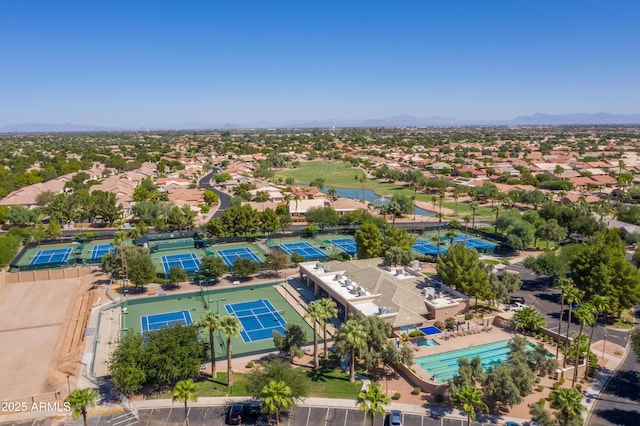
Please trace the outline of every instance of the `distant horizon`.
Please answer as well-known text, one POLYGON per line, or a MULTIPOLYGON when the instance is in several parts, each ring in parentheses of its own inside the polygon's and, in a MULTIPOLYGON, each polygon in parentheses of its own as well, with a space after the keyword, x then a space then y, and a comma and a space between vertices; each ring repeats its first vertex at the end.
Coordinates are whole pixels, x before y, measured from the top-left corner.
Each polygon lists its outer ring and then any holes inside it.
POLYGON ((442 127, 493 126, 554 126, 577 125, 640 125, 640 114, 579 113, 558 115, 541 113, 536 113, 532 115, 516 117, 510 119, 479 121, 458 119, 457 117, 418 117, 407 114, 399 114, 395 116, 363 119, 339 119, 293 120, 278 122, 262 121, 241 123, 206 123, 190 122, 150 125, 124 126, 104 126, 88 123, 14 123, 0 127, 0 133, 78 132, 141 131, 203 130, 265 129, 326 128, 408 127, 442 127))
POLYGON ((511 0, 435 2, 412 0, 397 2, 352 0, 315 2, 239 0, 233 3, 196 0, 186 3, 114 0, 107 2, 28 0, 18 2, 4 2, 0 8, 3 18, 0 35, 6 42, 0 48, 4 66, 0 68, 0 128, 23 123, 68 123, 109 128, 169 127, 183 123, 273 123, 342 120, 357 121, 378 120, 405 114, 415 117, 449 117, 467 123, 503 121, 540 112, 552 115, 605 112, 615 115, 637 115, 640 96, 640 56, 633 54, 640 44, 640 33, 636 30, 640 4, 635 0, 604 1, 544 0, 517 3, 511 0))

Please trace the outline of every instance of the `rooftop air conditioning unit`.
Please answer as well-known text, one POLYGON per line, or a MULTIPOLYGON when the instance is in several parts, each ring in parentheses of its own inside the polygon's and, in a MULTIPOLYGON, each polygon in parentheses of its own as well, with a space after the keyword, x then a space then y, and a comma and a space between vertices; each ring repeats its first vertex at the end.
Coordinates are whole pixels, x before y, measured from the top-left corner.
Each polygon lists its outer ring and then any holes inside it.
POLYGON ((348 286, 354 283, 353 282, 351 279, 347 278, 345 281, 346 285, 348 286))
POLYGON ((399 269, 396 269, 396 275, 398 276, 403 274, 403 270, 401 268, 397 268, 399 269))
POLYGON ((337 274, 336 275, 336 279, 338 280, 342 280, 343 278, 343 274, 339 273, 337 274))
POLYGON ((321 262, 317 262, 315 266, 315 269, 321 269, 323 266, 321 262))

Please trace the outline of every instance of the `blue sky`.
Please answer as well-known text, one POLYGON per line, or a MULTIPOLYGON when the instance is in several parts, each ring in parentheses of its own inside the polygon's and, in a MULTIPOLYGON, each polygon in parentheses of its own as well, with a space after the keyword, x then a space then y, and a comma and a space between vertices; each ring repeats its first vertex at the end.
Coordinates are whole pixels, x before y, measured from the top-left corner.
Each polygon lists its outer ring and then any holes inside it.
POLYGON ((209 123, 304 120, 333 118, 362 119, 408 114, 420 117, 449 116, 471 120, 504 119, 536 113, 640 113, 640 32, 637 25, 640 3, 636 0, 529 0, 313 1, 220 1, 21 0, 0 2, 0 125, 29 122, 70 123, 109 126, 152 126, 191 122, 209 123))

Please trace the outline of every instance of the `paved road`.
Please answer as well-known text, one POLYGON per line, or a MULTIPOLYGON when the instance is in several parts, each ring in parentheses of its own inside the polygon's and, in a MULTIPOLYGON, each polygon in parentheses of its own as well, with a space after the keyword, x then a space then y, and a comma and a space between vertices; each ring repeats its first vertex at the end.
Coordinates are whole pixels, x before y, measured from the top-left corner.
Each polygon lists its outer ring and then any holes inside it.
MULTIPOLYGON (((631 350, 627 357, 614 375, 610 380, 594 405, 592 414, 587 424, 596 426, 623 425, 635 425, 640 424, 640 420, 638 416, 640 415, 640 362, 638 362, 638 356, 631 350)), ((637 306, 635 312, 636 324, 640 318, 640 311, 637 306)))
MULTIPOLYGON (((371 422, 356 408, 354 402, 354 408, 310 407, 298 407, 292 410, 289 415, 281 418, 280 425, 285 426, 368 426, 371 422)), ((184 425, 184 408, 175 406, 175 408, 140 410, 139 425, 180 426, 184 425)), ((194 426, 215 426, 228 424, 227 419, 228 408, 219 406, 211 407, 189 407, 189 423, 194 426)), ((403 425, 408 426, 461 426, 466 425, 466 420, 442 418, 438 419, 432 418, 427 415, 405 413, 403 425)), ((89 416, 88 425, 93 426, 116 424, 121 414, 105 413, 89 416)), ((41 419, 12 423, 17 426, 37 425, 42 426, 52 426, 62 424, 60 420, 46 419, 41 419)), ((388 422, 385 417, 378 416, 374 426, 387 426, 388 422)), ((250 418, 241 424, 246 425, 267 424, 250 418)), ((488 425, 493 423, 472 422, 472 426, 488 425)))
POLYGON ((221 169, 217 168, 213 168, 211 172, 204 176, 199 180, 199 185, 205 188, 213 190, 219 197, 219 205, 217 210, 212 217, 221 217, 221 216, 225 209, 229 207, 230 205, 231 196, 213 187, 210 182, 212 177, 214 173, 220 173, 221 169))
MULTIPOLYGON (((559 324, 560 314, 560 301, 561 295, 560 291, 550 286, 550 279, 538 276, 523 266, 522 263, 514 263, 507 268, 508 271, 520 273, 523 283, 522 289, 514 293, 514 295, 524 297, 526 304, 533 306, 539 310, 545 318, 547 323, 547 328, 556 331, 559 324)), ((612 342, 624 347, 627 341, 628 332, 604 327, 601 323, 595 330, 593 340, 595 342, 602 340, 606 334, 606 342, 612 342)), ((579 331, 579 323, 572 315, 572 322, 570 328, 570 336, 579 331)), ((565 304, 565 308, 563 318, 562 335, 566 333, 566 322, 568 318, 569 309, 565 304)), ((587 329, 585 333, 590 333, 591 329, 587 329)))

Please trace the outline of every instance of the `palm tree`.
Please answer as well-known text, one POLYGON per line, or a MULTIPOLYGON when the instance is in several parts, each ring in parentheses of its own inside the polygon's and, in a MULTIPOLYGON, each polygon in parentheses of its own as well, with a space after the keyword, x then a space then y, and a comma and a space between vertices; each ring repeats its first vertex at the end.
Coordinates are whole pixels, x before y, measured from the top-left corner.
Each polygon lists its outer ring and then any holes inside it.
POLYGON ((457 233, 455 228, 450 228, 445 234, 449 239, 449 246, 451 247, 454 245, 455 239, 457 233))
MULTIPOLYGON (((565 341, 568 342, 569 340, 569 334, 571 322, 572 310, 573 305, 578 302, 581 298, 583 293, 577 288, 572 286, 565 293, 565 298, 569 307, 569 310, 567 323, 565 341)), ((565 351, 563 363, 563 368, 566 368, 567 358, 566 353, 566 349, 569 345, 565 345, 565 351)))
POLYGON ((318 354, 318 342, 317 325, 323 314, 323 308, 318 300, 312 302, 308 305, 307 312, 304 317, 308 318, 312 323, 313 333, 313 342, 314 346, 313 355, 314 370, 317 370, 319 367, 318 354))
POLYGON ((454 216, 457 216, 458 212, 457 211, 458 200, 460 196, 460 192, 457 188, 453 190, 452 195, 454 199, 454 216))
POLYGON ((451 400, 454 407, 461 409, 467 414, 468 425, 471 425, 471 421, 476 419, 476 409, 479 409, 488 412, 488 407, 482 400, 483 396, 483 392, 468 385, 465 385, 457 392, 452 396, 451 400))
POLYGON ((469 204, 472 214, 472 228, 476 229, 475 228, 475 220, 476 210, 478 207, 479 206, 477 202, 472 202, 469 204))
POLYGON ((572 281, 567 278, 563 277, 558 280, 557 286, 561 291, 561 305, 559 321, 558 329, 557 334, 558 345, 556 347, 556 360, 560 359, 559 358, 560 339, 561 333, 561 328, 563 323, 564 309, 565 294, 573 285, 572 281))
POLYGON ((196 386, 192 379, 188 379, 177 382, 172 391, 172 402, 184 402, 184 407, 185 423, 187 426, 189 425, 188 414, 188 401, 197 402, 198 398, 196 391, 196 386))
POLYGON ((471 216, 467 215, 466 214, 463 218, 463 220, 465 223, 465 232, 468 233, 468 225, 471 220, 471 216))
POLYGON ((495 212, 495 219, 496 223, 494 232, 497 233, 497 222, 499 217, 500 211, 503 208, 499 205, 493 205, 491 209, 494 214, 495 212))
POLYGON ((346 347, 349 352, 350 372, 349 379, 350 383, 355 381, 355 358, 356 350, 365 346, 367 335, 364 326, 355 320, 351 319, 342 324, 337 337, 346 347))
POLYGON ((337 305, 335 301, 329 298, 322 298, 319 302, 322 307, 322 314, 321 319, 323 330, 324 359, 326 360, 328 356, 327 329, 327 322, 332 318, 337 317, 338 313, 337 305))
POLYGON ((374 426, 376 416, 378 413, 382 416, 385 412, 383 405, 387 405, 391 402, 390 398, 384 393, 380 384, 376 383, 372 383, 368 387, 366 391, 360 391, 356 399, 356 404, 359 405, 361 412, 365 413, 370 420, 372 426, 374 426))
POLYGON ((435 243, 437 247, 437 250, 436 257, 439 257, 440 255, 440 247, 443 241, 443 238, 438 235, 431 238, 431 241, 435 243))
MULTIPOLYGON (((593 326, 595 321, 595 308, 590 302, 586 302, 581 304, 579 308, 576 310, 575 315, 578 319, 580 323, 580 327, 578 335, 582 335, 583 333, 584 326, 593 326)), ((578 341, 576 341, 576 353, 573 378, 572 382, 572 386, 575 386, 575 382, 577 381, 579 360, 581 355, 580 345, 578 341)), ((590 347, 587 345, 587 351, 586 358, 588 361, 590 347)), ((586 371, 589 368, 585 368, 586 371)))
POLYGON ((216 366, 214 331, 219 328, 220 324, 220 318, 217 313, 215 313, 209 310, 206 310, 199 320, 199 325, 209 332, 210 356, 211 363, 212 379, 215 379, 216 371, 216 366))
POLYGON ((265 412, 275 414, 276 421, 276 425, 279 425, 279 417, 281 409, 287 409, 293 407, 294 405, 291 388, 286 383, 281 380, 271 380, 262 388, 262 395, 264 399, 262 406, 265 412))
MULTIPOLYGON (((588 348, 590 348, 597 323, 599 319, 600 314, 609 310, 610 308, 609 302, 607 296, 595 295, 591 298, 591 303, 595 310, 595 314, 594 323, 592 327, 588 343, 588 348)), ((587 379, 588 373, 588 369, 585 369, 585 379, 587 379)))
POLYGON ((96 405, 95 400, 99 394, 90 388, 85 388, 83 389, 76 389, 68 395, 68 397, 64 400, 69 404, 72 411, 72 416, 75 420, 82 414, 84 425, 88 426, 87 407, 92 407, 96 405))
POLYGON ((231 362, 232 356, 231 341, 231 337, 238 337, 242 328, 241 324, 237 317, 233 316, 224 316, 220 321, 219 325, 221 330, 227 339, 227 383, 230 388, 232 387, 232 371, 231 362))
POLYGON ((536 308, 532 306, 525 306, 513 316, 512 320, 515 327, 530 332, 534 331, 541 327, 545 327, 545 322, 544 318, 536 308))
POLYGON ((573 387, 571 388, 560 388, 556 391, 550 393, 551 401, 550 406, 557 410, 556 417, 560 426, 567 426, 575 424, 582 424, 582 413, 586 408, 582 403, 583 393, 573 387))

